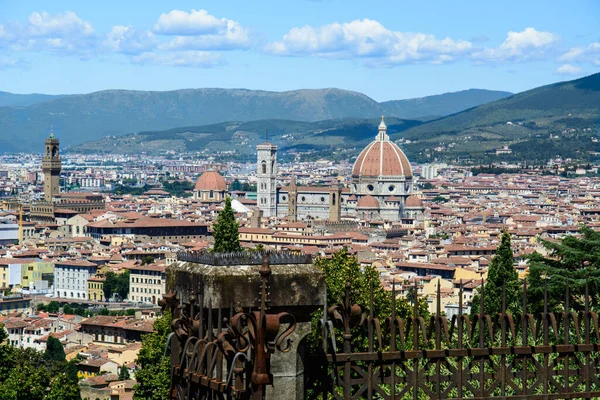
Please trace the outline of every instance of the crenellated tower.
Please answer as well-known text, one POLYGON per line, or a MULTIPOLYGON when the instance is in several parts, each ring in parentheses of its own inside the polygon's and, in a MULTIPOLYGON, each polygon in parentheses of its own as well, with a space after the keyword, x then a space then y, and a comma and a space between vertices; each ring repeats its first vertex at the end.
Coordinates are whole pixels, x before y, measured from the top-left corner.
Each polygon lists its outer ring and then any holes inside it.
POLYGON ((59 139, 55 137, 52 128, 49 136, 45 141, 45 152, 42 161, 42 168, 44 175, 44 199, 48 202, 52 202, 55 196, 59 194, 60 188, 59 179, 62 165, 59 150, 59 139))

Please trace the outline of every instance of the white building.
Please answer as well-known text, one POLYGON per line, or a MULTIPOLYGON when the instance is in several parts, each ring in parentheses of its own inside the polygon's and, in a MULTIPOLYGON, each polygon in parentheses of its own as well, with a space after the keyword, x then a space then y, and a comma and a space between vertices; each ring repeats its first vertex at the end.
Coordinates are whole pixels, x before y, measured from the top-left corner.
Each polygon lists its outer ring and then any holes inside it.
POLYGON ((166 264, 153 263, 144 265, 135 265, 127 268, 130 270, 130 289, 128 299, 133 302, 139 302, 151 304, 158 304, 158 302, 166 292, 166 264))
POLYGON ((96 264, 85 261, 67 260, 63 261, 57 261, 55 265, 54 293, 55 297, 84 300, 88 299, 88 279, 95 274, 98 268, 96 264))

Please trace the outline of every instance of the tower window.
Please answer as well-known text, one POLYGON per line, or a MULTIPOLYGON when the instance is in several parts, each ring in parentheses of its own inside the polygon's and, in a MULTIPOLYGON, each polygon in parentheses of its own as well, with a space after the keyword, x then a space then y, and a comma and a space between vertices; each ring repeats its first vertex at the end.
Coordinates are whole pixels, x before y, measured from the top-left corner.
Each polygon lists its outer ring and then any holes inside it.
POLYGON ((321 197, 320 200, 323 204, 325 202, 325 198, 323 197, 321 197))
POLYGON ((390 185, 388 188, 389 191, 392 192, 395 190, 395 186, 394 185, 390 185))
POLYGON ((374 186, 370 184, 367 186, 368 191, 372 192, 374 190, 374 186))
POLYGON ((304 203, 306 200, 305 196, 302 196, 301 199, 304 203))
POLYGON ((263 160, 261 163, 261 170, 263 174, 266 174, 267 172, 267 165, 266 161, 263 160))
POLYGON ((332 205, 334 205, 335 207, 336 203, 336 195, 334 192, 332 195, 332 205))

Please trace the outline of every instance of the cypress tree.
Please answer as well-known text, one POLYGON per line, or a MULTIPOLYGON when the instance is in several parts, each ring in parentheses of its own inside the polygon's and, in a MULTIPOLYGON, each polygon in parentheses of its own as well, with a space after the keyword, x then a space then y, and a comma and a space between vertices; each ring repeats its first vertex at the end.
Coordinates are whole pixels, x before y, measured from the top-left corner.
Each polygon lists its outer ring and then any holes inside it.
POLYGON ((217 221, 213 228, 214 246, 213 248, 214 252, 238 252, 242 251, 239 241, 239 226, 235 219, 234 212, 231 205, 231 198, 227 196, 225 203, 225 208, 218 214, 217 221))
MULTIPOLYGON (((512 314, 519 313, 521 309, 521 294, 518 279, 518 274, 514 266, 514 258, 511 243, 510 236, 505 230, 502 235, 501 243, 498 248, 496 254, 492 259, 489 266, 487 280, 484 285, 485 292, 484 301, 484 314, 494 315, 502 312, 502 300, 503 288, 505 288, 506 296, 506 310, 512 314)), ((480 307, 480 292, 473 297, 471 313, 479 313, 480 307)))

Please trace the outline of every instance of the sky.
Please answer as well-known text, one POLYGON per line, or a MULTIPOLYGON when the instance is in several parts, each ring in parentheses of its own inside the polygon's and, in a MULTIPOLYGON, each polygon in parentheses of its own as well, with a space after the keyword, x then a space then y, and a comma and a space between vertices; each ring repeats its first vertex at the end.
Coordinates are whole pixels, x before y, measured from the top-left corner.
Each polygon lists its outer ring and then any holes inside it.
POLYGON ((209 87, 242 88, 280 91, 297 89, 334 87, 362 92, 378 101, 418 97, 473 88, 518 92, 554 82, 573 79, 600 71, 600 1, 560 1, 545 0, 495 1, 463 0, 441 1, 320 0, 230 1, 25 1, 0 1, 0 92, 60 94, 85 93, 108 89, 160 90, 209 87))

